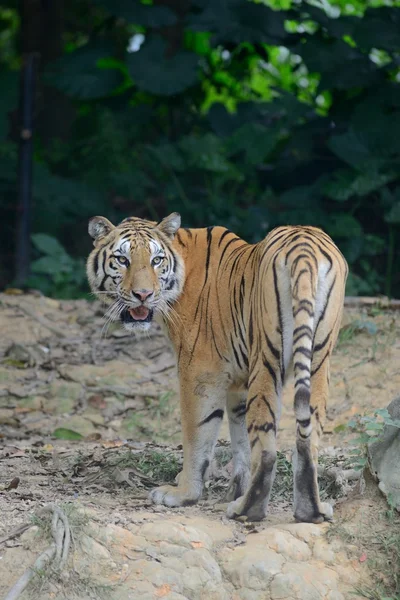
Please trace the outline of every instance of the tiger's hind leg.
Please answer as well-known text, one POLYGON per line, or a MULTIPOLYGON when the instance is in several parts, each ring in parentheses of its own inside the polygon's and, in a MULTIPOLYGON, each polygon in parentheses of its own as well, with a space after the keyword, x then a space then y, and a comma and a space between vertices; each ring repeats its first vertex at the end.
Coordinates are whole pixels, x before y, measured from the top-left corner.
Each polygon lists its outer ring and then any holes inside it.
POLYGON ((249 388, 246 410, 246 418, 251 450, 251 481, 243 496, 228 504, 227 516, 231 518, 237 518, 241 516, 247 516, 249 520, 260 521, 266 516, 269 498, 275 476, 277 455, 276 446, 277 418, 280 408, 279 404, 280 399, 277 387, 276 378, 269 369, 265 368, 265 364, 261 363, 254 368, 255 373, 249 377, 252 382, 249 388))
POLYGON ((246 394, 232 392, 228 392, 227 399, 227 411, 229 422, 230 433, 233 461, 233 471, 231 480, 226 494, 224 499, 227 503, 236 499, 244 494, 250 479, 250 447, 246 424, 246 394))
POLYGON ((311 374, 311 390, 303 388, 298 390, 295 396, 295 412, 297 421, 296 444, 296 450, 293 458, 294 482, 294 515, 296 520, 305 522, 320 523, 326 520, 331 520, 333 513, 332 506, 328 503, 320 501, 317 473, 318 461, 318 448, 320 436, 322 435, 325 418, 329 384, 329 352, 324 360, 320 359, 311 374), (324 361, 319 366, 320 360, 324 361))

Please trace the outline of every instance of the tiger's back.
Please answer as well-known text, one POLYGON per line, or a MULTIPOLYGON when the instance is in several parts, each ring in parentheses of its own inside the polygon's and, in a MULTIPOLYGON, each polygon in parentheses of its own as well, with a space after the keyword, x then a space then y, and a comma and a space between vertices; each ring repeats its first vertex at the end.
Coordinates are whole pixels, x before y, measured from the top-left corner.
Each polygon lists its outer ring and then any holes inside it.
MULTIPOLYGON (((276 467, 276 437, 278 428, 282 388, 292 368, 295 380, 294 406, 297 423, 294 481, 295 515, 298 520, 318 522, 331 516, 330 506, 320 502, 317 481, 317 447, 325 416, 329 382, 329 362, 341 321, 347 266, 343 257, 330 238, 320 230, 312 227, 279 227, 257 244, 248 244, 223 227, 200 229, 176 229, 167 241, 162 231, 160 243, 158 228, 163 229, 162 224, 147 224, 160 245, 168 243, 168 252, 180 265, 179 295, 169 305, 169 316, 165 312, 158 314, 166 326, 176 352, 180 382, 184 464, 178 487, 166 486, 153 490, 151 496, 154 502, 174 506, 195 503, 200 496, 225 408, 228 415, 233 451, 233 474, 228 493, 230 518, 244 515, 258 520, 265 516, 276 467)), ((132 234, 137 242, 138 231, 133 221, 132 234)))

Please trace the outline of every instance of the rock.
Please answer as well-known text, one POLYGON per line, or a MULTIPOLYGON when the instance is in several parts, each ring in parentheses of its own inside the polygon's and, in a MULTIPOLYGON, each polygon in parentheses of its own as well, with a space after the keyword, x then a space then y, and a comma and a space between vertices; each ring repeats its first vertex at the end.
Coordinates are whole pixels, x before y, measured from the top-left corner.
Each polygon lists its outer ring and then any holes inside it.
MULTIPOLYGON (((368 446, 368 453, 369 463, 372 474, 379 482, 379 488, 393 506, 400 512, 400 428, 390 425, 385 425, 383 433, 378 441, 371 442, 368 446)), ((393 420, 400 420, 400 397, 398 397, 391 402, 387 408, 388 412, 393 420)))
POLYGON ((14 427, 18 425, 18 422, 14 415, 14 410, 10 408, 0 408, 0 424, 14 426, 14 427))
POLYGON ((44 410, 50 413, 59 415, 71 412, 75 408, 82 393, 82 387, 77 383, 60 380, 55 380, 50 385, 49 393, 50 395, 44 406, 44 410))
MULTIPOLYGON (((227 546, 237 536, 240 525, 219 523, 218 519, 177 514, 171 515, 140 511, 134 513, 134 522, 125 527, 111 523, 104 525, 93 508, 87 510, 77 504, 77 509, 89 519, 82 531, 76 533, 69 566, 92 587, 108 585, 107 600, 155 600, 162 598, 169 600, 347 600, 359 584, 361 572, 366 581, 366 566, 349 560, 344 543, 338 539, 330 543, 323 532, 329 527, 303 523, 260 527, 259 532, 243 535, 243 544, 232 548, 227 546)), ((33 563, 35 550, 45 543, 42 531, 35 526, 21 536, 21 543, 33 563)), ((9 548, 6 555, 5 564, 9 565, 8 552, 14 559, 19 549, 9 548)), ((43 596, 42 600, 50 600, 50 593, 43 596)))

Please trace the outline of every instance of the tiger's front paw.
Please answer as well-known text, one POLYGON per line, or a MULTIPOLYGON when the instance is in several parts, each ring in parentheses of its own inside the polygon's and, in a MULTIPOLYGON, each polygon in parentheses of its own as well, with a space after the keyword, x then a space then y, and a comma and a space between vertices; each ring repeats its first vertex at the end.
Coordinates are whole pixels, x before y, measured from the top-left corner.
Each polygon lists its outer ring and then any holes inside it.
POLYGON ((200 496, 201 492, 196 491, 191 493, 184 489, 168 485, 165 485, 151 490, 149 497, 154 504, 161 504, 170 507, 178 507, 196 504, 200 496))

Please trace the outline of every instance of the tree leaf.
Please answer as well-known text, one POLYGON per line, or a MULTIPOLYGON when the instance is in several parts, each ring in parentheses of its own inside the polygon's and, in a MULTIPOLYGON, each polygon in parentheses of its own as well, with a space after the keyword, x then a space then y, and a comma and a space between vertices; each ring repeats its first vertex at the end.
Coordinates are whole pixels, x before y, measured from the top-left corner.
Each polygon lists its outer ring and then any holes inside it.
POLYGON ((338 157, 351 166, 356 168, 361 167, 367 162, 371 160, 371 156, 369 150, 361 136, 357 135, 355 131, 350 128, 348 131, 340 135, 332 136, 328 141, 327 145, 338 157))
POLYGON ((44 80, 66 94, 73 97, 88 100, 108 96, 123 82, 124 78, 122 70, 115 68, 106 68, 99 66, 99 61, 112 57, 113 49, 111 44, 103 41, 94 41, 71 53, 65 55, 48 66, 44 75, 44 80))
POLYGON ((274 10, 262 3, 257 4, 246 0, 231 0, 227 2, 216 2, 212 0, 207 0, 202 3, 202 12, 190 15, 188 21, 189 28, 196 31, 211 31, 214 35, 214 43, 218 44, 227 41, 238 44, 243 42, 276 44, 283 43, 287 36, 284 26, 284 14, 274 10))
POLYGON ((164 40, 159 37, 154 36, 150 40, 145 42, 139 51, 129 54, 127 59, 128 69, 134 81, 139 88, 145 91, 162 96, 169 96, 181 93, 195 83, 197 79, 198 56, 193 53, 185 51, 180 51, 170 58, 166 58, 165 54, 166 46, 164 40))
POLYGON ((43 233, 38 233, 31 236, 32 241, 35 247, 43 253, 47 255, 52 256, 59 257, 66 254, 63 247, 56 238, 47 234, 43 233))
POLYGON ((211 132, 202 136, 186 136, 181 139, 179 143, 179 147, 187 163, 190 167, 210 171, 217 173, 226 173, 233 170, 225 155, 225 149, 220 139, 211 132))
POLYGON ((397 201, 386 214, 384 218, 387 223, 394 224, 400 224, 400 201, 397 201))
POLYGON ((124 19, 129 23, 140 25, 153 28, 167 27, 175 24, 177 19, 176 15, 172 10, 165 6, 144 5, 138 0, 95 0, 96 4, 103 6, 109 12, 114 15, 124 19))
POLYGON ((346 238, 350 238, 354 236, 358 236, 362 235, 362 229, 361 225, 357 219, 353 216, 347 213, 336 213, 333 218, 329 226, 329 231, 330 235, 334 238, 342 237, 346 238))
POLYGON ((31 269, 33 273, 41 274, 45 274, 54 277, 60 272, 60 266, 58 257, 54 256, 44 256, 34 261, 31 265, 31 269))
POLYGON ((367 49, 376 48, 386 50, 389 52, 397 52, 400 47, 400 16, 398 8, 381 7, 366 11, 362 19, 358 19, 353 31, 352 36, 358 46, 367 49))
POLYGON ((244 152, 248 162, 254 165, 264 161, 268 155, 272 152, 279 140, 279 133, 280 129, 276 127, 267 128, 257 123, 248 123, 239 128, 229 139, 226 144, 228 153, 228 156, 234 155, 240 152, 244 152))
POLYGON ((57 428, 53 433, 53 437, 58 438, 56 439, 71 440, 80 440, 84 438, 84 436, 77 432, 69 429, 67 428, 57 428))

